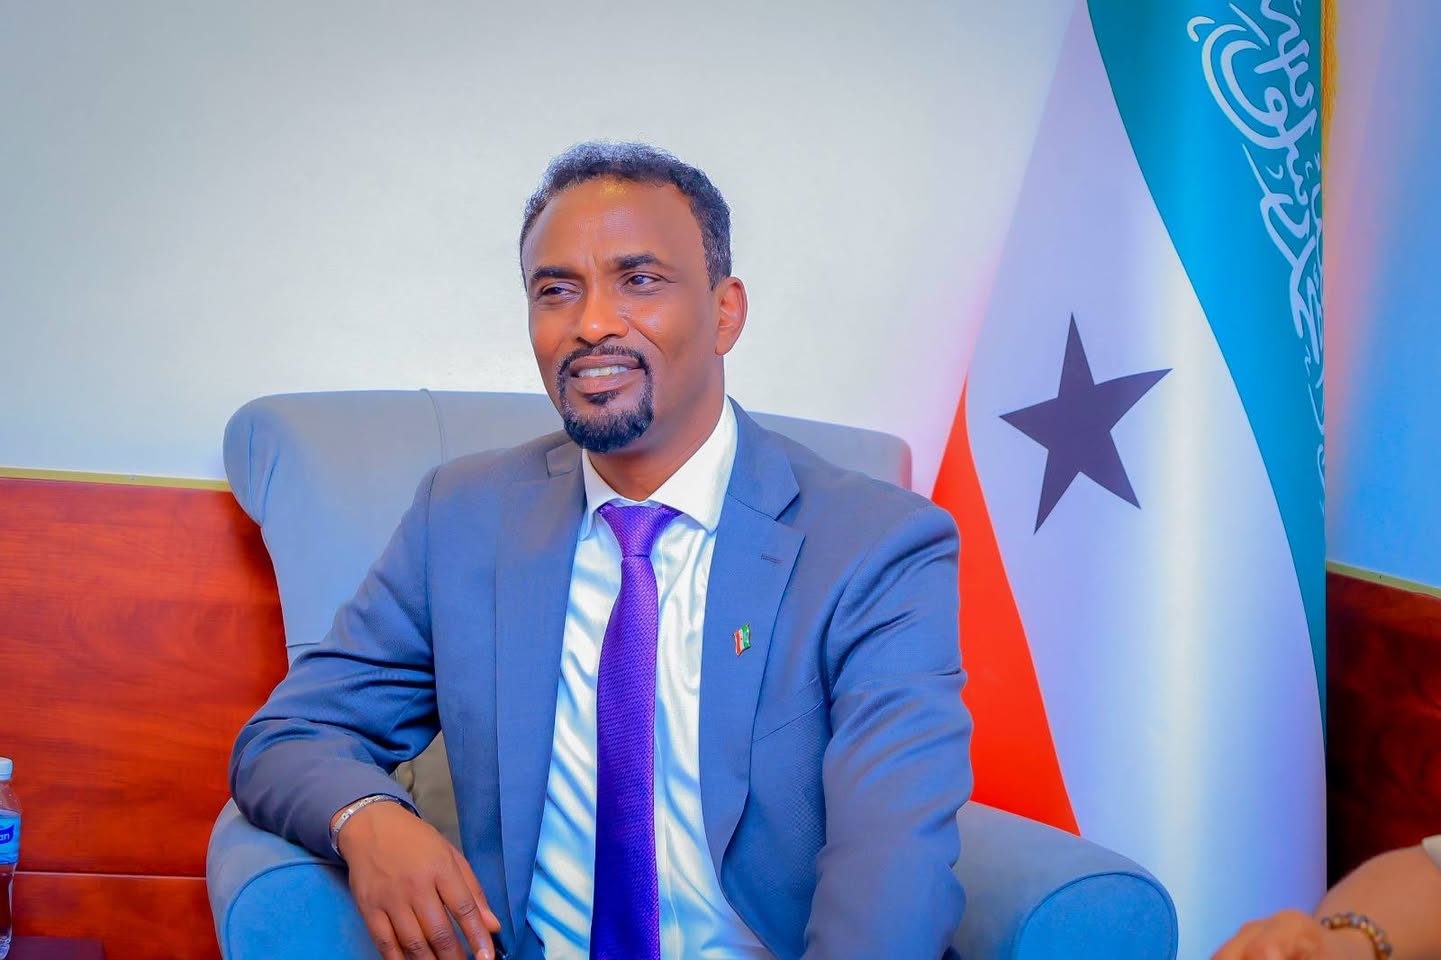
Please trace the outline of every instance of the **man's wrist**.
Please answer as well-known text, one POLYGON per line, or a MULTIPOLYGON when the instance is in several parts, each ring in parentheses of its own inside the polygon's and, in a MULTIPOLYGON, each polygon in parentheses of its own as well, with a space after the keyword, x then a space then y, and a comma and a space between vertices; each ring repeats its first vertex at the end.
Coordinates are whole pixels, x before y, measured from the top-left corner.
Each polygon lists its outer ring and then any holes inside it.
POLYGON ((408 806, 398 798, 388 794, 373 794, 356 800, 340 810, 332 817, 329 832, 329 837, 332 850, 337 857, 343 858, 339 844, 340 832, 354 815, 367 807, 377 803, 393 803, 408 806))

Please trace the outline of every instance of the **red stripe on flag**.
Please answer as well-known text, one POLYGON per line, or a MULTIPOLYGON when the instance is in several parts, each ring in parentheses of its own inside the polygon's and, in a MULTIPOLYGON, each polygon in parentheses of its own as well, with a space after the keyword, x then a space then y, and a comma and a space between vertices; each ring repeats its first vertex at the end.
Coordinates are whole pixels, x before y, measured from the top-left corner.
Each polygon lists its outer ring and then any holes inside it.
POLYGON ((1079 831, 1063 779, 1025 633, 1004 568, 969 445, 966 421, 966 389, 962 394, 931 499, 952 514, 960 530, 960 632, 963 662, 968 674, 964 698, 977 724, 972 742, 972 763, 976 780, 974 799, 1075 833, 1079 831))

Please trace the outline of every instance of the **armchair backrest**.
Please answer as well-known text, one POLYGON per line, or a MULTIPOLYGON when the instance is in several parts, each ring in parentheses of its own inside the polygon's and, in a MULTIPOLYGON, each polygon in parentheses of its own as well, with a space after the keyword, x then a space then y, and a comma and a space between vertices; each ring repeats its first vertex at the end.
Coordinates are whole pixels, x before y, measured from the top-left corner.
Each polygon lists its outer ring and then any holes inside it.
MULTIPOLYGON (((277 395, 250 401, 234 414, 224 432, 224 464, 229 485, 242 508, 259 524, 275 568, 290 658, 325 635, 339 606, 349 599, 386 543, 425 472, 437 464, 468 453, 511 446, 560 428, 559 418, 548 398, 541 394, 419 391, 355 391, 277 395)), ((758 414, 756 421, 805 445, 832 462, 905 487, 910 483, 910 450, 902 439, 885 433, 788 417, 758 414)))

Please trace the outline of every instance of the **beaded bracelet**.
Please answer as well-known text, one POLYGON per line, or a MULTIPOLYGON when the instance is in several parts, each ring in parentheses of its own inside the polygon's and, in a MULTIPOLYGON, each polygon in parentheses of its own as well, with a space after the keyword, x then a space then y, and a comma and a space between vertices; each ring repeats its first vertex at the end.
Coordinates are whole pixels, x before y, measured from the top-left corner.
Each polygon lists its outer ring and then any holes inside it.
POLYGON ((1384 931, 1365 915, 1353 912, 1344 912, 1328 916, 1320 920, 1321 925, 1329 930, 1344 929, 1354 929, 1364 934, 1371 942, 1376 960, 1388 960, 1392 957, 1393 947, 1384 931))

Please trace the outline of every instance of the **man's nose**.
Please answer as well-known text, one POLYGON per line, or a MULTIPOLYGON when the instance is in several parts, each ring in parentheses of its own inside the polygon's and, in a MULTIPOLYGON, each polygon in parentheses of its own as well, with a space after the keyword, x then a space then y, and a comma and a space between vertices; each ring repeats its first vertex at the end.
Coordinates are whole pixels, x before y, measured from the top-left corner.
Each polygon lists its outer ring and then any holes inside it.
POLYGON ((623 337, 629 332, 629 325, 627 320, 615 299, 593 290, 584 300, 581 307, 577 336, 586 343, 595 344, 612 337, 623 337))

